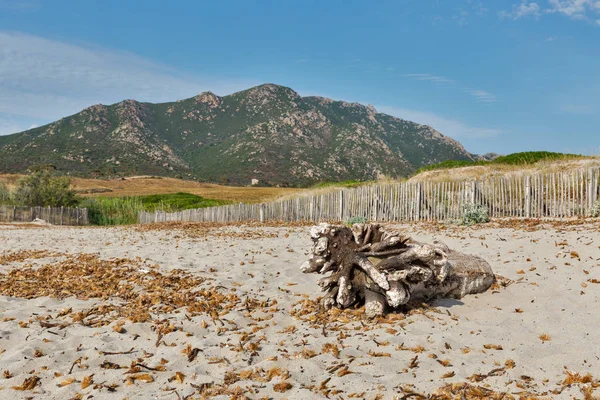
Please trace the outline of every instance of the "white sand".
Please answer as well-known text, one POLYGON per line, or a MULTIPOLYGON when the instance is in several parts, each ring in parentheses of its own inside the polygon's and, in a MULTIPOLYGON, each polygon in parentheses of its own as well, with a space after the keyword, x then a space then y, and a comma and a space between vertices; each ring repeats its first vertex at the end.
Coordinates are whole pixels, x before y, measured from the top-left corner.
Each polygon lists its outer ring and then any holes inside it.
MULTIPOLYGON (((294 318, 289 310, 306 295, 315 300, 320 294, 316 281, 319 275, 301 273, 298 268, 305 259, 311 244, 306 228, 232 228, 209 231, 207 235, 191 238, 181 231, 136 231, 131 228, 84 228, 0 226, 0 252, 27 250, 47 250, 60 253, 99 253, 101 259, 138 257, 158 266, 163 274, 179 268, 198 276, 212 278, 224 293, 234 290, 241 299, 277 300, 269 313, 255 312, 249 315, 241 304, 224 317, 223 326, 204 314, 187 319, 185 310, 152 317, 169 320, 181 330, 166 334, 158 348, 152 322, 124 324, 125 333, 114 332, 111 325, 92 329, 76 323, 63 328, 43 328, 35 317, 51 314, 54 322, 69 320, 54 317, 62 310, 71 307, 73 312, 101 304, 102 300, 55 299, 47 297, 28 299, 0 296, 0 371, 10 371, 11 378, 0 377, 0 399, 69 399, 81 394, 81 398, 174 399, 200 392, 202 383, 223 384, 226 371, 242 372, 241 379, 227 386, 241 388, 248 398, 319 399, 329 391, 329 398, 384 398, 402 398, 403 388, 411 387, 419 393, 431 393, 447 383, 465 382, 475 374, 486 374, 513 359, 515 366, 473 383, 516 395, 525 390, 552 398, 584 398, 581 388, 590 387, 591 383, 562 388, 566 370, 600 378, 600 300, 600 278, 600 234, 597 223, 564 229, 551 228, 529 232, 505 228, 434 230, 421 226, 403 226, 417 241, 441 240, 455 249, 487 258, 496 273, 519 282, 498 290, 457 300, 439 300, 428 313, 416 313, 392 324, 335 321, 322 328, 294 318), (148 371, 154 382, 125 383, 127 369, 102 369, 99 364, 108 361, 127 367, 136 360, 150 367, 158 366, 164 357, 166 371, 148 371), (282 393, 273 390, 282 377, 263 378, 273 366, 289 370, 290 389, 282 393), (34 390, 22 391, 11 389, 33 375, 41 378, 34 390), (202 350, 191 363, 182 352, 188 344, 202 350), (339 358, 321 351, 324 343, 333 343, 340 349, 339 358), (341 363, 353 373, 341 376, 327 369, 341 363), (407 347, 423 346, 423 352, 396 349, 402 344, 407 347), (80 381, 93 374, 93 384, 83 389, 80 381), (168 380, 178 372, 185 374, 183 383, 168 380), (124 352, 134 347, 133 354, 104 355, 100 352, 124 352), (243 352, 236 349, 245 332, 243 352), (489 344, 502 346, 502 350, 483 348, 489 344), (69 385, 57 386, 71 377, 75 382, 69 385), (105 385, 118 385, 112 394, 105 385), (416 355, 418 366, 408 367, 416 355), (549 341, 541 341, 540 335, 549 335, 549 341), (376 358, 373 352, 391 354, 376 358), (69 374, 73 362, 82 359, 69 374), (453 371, 454 377, 440 378, 453 371), (260 314, 270 319, 258 321, 260 314), (33 356, 38 349, 43 355, 33 356)), ((61 256, 0 264, 0 273, 28 264, 39 265, 61 261, 61 256)), ((227 393, 218 398, 233 397, 227 393)))

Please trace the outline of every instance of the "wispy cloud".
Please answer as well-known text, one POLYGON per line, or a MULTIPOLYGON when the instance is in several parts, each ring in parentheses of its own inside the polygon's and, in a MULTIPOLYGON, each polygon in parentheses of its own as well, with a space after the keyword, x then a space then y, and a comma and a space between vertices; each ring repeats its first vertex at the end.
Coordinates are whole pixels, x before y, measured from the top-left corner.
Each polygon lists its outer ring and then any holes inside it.
POLYGON ((592 12, 600 12, 600 1, 596 0, 549 0, 550 8, 546 11, 553 13, 560 13, 575 19, 585 19, 588 10, 592 12))
POLYGON ((513 5, 512 10, 508 12, 506 11, 501 11, 499 14, 500 18, 509 18, 515 20, 519 19, 523 17, 530 16, 537 18, 541 15, 541 8, 537 3, 533 2, 528 2, 524 0, 519 4, 513 5))
POLYGON ((437 76, 425 73, 418 73, 414 74, 407 74, 404 76, 418 80, 429 81, 433 83, 440 84, 454 84, 455 82, 454 80, 441 76, 437 76))
POLYGON ((489 10, 484 4, 485 3, 481 0, 467 0, 467 4, 469 4, 475 14, 481 16, 486 15, 489 10))
MULTIPOLYGON (((452 86, 454 86, 458 83, 454 80, 443 76, 432 75, 427 73, 415 73, 411 74, 407 74, 404 76, 412 79, 424 81, 428 81, 434 84, 452 86)), ((464 91, 474 97, 477 102, 483 102, 490 103, 496 101, 496 96, 488 91, 477 89, 473 89, 465 88, 464 91)))
POLYGON ((497 101, 496 100, 496 96, 493 94, 484 90, 470 89, 466 88, 465 91, 475 97, 476 101, 488 103, 497 101))
POLYGON ((600 0, 549 0, 543 4, 535 2, 530 2, 524 0, 518 4, 514 4, 511 11, 501 11, 499 15, 501 19, 508 18, 515 20, 524 17, 531 16, 538 18, 543 14, 561 14, 575 20, 588 20, 600 26, 599 20, 589 16, 589 14, 600 14, 600 0))
POLYGON ((469 12, 464 10, 460 10, 458 13, 452 16, 452 19, 456 21, 459 26, 462 26, 466 24, 469 16, 469 12))
MULTIPOLYGON (((463 26, 467 24, 469 19, 470 19, 474 16, 483 16, 487 14, 489 10, 484 4, 483 0, 466 0, 464 4, 459 8, 454 11, 456 11, 451 17, 459 26, 463 26)), ((434 18, 434 23, 438 21, 437 17, 434 18)))
POLYGON ((591 105, 587 104, 564 104, 560 106, 560 110, 564 113, 572 114, 577 115, 594 115, 596 112, 595 108, 591 105))
POLYGON ((40 0, 0 0, 0 9, 3 9, 24 12, 29 12, 39 10, 41 6, 40 0))
POLYGON ((455 119, 443 117, 434 113, 395 107, 375 106, 379 111, 396 117, 431 126, 445 135, 458 139, 476 139, 491 138, 502 134, 502 130, 494 128, 475 126, 470 125, 462 121, 455 119))
POLYGON ((175 100, 192 96, 204 90, 210 90, 223 94, 248 87, 252 83, 247 81, 233 82, 205 79, 182 73, 170 67, 127 52, 76 45, 15 32, 0 32, 0 115, 4 120, 3 134, 12 126, 21 126, 23 122, 16 124, 14 116, 28 117, 37 124, 42 120, 48 122, 74 113, 90 105, 100 103, 110 104, 127 98, 155 102, 175 100))

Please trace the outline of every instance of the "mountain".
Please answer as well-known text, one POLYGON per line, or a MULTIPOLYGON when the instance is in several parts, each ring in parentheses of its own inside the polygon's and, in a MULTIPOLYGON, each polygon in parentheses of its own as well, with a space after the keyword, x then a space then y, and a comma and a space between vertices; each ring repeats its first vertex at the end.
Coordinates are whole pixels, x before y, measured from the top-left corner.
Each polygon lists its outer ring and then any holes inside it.
POLYGON ((447 160, 474 160, 474 156, 467 152, 460 143, 427 126, 379 113, 373 107, 318 97, 302 97, 290 88, 271 84, 265 84, 223 97, 207 92, 176 102, 156 104, 127 100, 109 106, 94 105, 76 114, 44 126, 7 136, 0 136, 0 172, 23 172, 35 165, 51 164, 60 170, 79 176, 134 175, 167 175, 215 182, 247 185, 255 178, 260 184, 303 185, 319 181, 368 180, 383 176, 392 177, 405 176, 422 166, 447 160))

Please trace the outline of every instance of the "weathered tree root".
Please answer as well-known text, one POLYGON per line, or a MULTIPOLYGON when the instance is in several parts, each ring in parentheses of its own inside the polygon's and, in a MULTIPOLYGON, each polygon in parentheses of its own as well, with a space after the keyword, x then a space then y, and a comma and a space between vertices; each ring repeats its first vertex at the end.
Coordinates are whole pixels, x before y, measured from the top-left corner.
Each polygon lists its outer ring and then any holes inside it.
POLYGON ((437 297, 461 298, 467 294, 480 293, 488 289, 496 280, 489 264, 481 258, 453 251, 443 244, 437 242, 432 245, 414 242, 395 231, 387 231, 377 224, 355 224, 351 227, 340 225, 321 224, 312 228, 310 232, 314 245, 311 256, 301 267, 302 272, 309 273, 331 274, 319 280, 318 284, 325 293, 321 304, 328 309, 334 306, 342 308, 349 307, 361 301, 365 301, 365 312, 367 316, 374 317, 383 314, 387 306, 395 308, 407 303, 410 299, 419 298, 431 299, 437 297))

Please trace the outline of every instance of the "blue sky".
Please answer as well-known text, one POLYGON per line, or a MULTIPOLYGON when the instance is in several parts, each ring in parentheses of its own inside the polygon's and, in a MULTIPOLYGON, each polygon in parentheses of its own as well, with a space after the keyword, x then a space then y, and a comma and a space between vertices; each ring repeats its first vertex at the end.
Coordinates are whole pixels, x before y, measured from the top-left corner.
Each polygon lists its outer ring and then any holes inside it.
POLYGON ((224 95, 266 82, 287 85, 303 95, 317 95, 374 105, 379 111, 429 125, 462 142, 468 150, 475 153, 544 150, 600 154, 600 0, 433 0, 359 1, 346 0, 198 1, 126 1, 0 0, 0 134, 9 134, 49 122, 77 112, 94 103, 110 104, 127 98, 156 102, 182 99, 207 90, 224 95))

